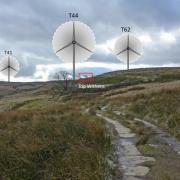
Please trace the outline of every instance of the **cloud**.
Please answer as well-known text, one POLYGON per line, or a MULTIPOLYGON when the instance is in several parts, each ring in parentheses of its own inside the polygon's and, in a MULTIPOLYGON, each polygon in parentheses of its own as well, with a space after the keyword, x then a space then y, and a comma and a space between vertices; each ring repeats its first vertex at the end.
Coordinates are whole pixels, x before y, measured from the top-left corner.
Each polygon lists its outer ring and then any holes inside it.
MULTIPOLYGON (((180 50, 179 52, 180 42, 180 0, 167 1, 161 0, 157 1, 131 0, 113 0, 109 1, 105 0, 75 0, 77 1, 71 0, 66 1, 62 0, 46 0, 46 3, 42 0, 32 1, 34 0, 20 0, 16 1, 8 0, 0 0, 0 36, 1 58, 4 50, 12 50, 14 55, 19 61, 21 65, 21 69, 17 77, 18 78, 23 80, 26 78, 37 80, 40 75, 38 75, 37 70, 40 64, 46 66, 57 66, 58 62, 62 67, 61 61, 54 54, 51 43, 53 34, 56 28, 61 24, 69 20, 68 13, 71 12, 79 12, 79 20, 89 25, 93 30, 95 34, 97 43, 95 52, 91 58, 95 63, 114 64, 119 63, 119 60, 111 53, 116 39, 122 34, 121 29, 122 26, 131 26, 131 32, 137 36, 142 41, 144 48, 144 54, 137 63, 136 65, 140 67, 143 63, 146 66, 162 66, 165 64, 174 64, 174 66, 179 65, 180 50)), ((45 68, 44 71, 44 79, 47 79, 47 73, 45 68)))
POLYGON ((161 33, 160 37, 161 39, 164 43, 168 43, 172 44, 176 43, 176 39, 174 35, 172 33, 162 32, 161 33))

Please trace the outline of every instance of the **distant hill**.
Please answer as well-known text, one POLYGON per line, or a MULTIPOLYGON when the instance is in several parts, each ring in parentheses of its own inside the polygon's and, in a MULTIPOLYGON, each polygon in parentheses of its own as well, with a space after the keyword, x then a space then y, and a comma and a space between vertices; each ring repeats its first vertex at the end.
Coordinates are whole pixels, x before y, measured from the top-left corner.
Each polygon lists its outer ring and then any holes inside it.
MULTIPOLYGON (((127 86, 130 85, 134 85, 143 83, 158 82, 165 82, 177 80, 180 80, 180 67, 176 68, 168 68, 164 67, 166 68, 150 68, 136 69, 124 70, 114 71, 102 74, 95 77, 95 82, 92 83, 101 84, 105 84, 112 85, 112 88, 119 87, 127 86)), ((9 82, 11 83, 5 82, 0 82, 0 96, 22 92, 29 91, 40 90, 38 91, 54 88, 52 87, 58 86, 63 89, 65 85, 65 83, 61 80, 62 81, 57 81, 37 82, 9 82)), ((72 81, 69 81, 70 85, 72 81)))
POLYGON ((108 84, 116 85, 127 84, 131 85, 140 83, 157 82, 164 82, 176 80, 180 80, 180 67, 172 67, 168 68, 164 67, 166 68, 151 68, 135 69, 131 69, 127 71, 128 70, 115 71, 103 74, 96 77, 96 81, 97 83, 108 84))

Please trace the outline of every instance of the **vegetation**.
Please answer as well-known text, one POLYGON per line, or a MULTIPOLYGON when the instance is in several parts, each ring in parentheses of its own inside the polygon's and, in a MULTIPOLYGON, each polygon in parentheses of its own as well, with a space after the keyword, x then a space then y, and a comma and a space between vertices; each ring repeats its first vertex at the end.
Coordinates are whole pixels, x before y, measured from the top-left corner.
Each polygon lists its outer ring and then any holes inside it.
POLYGON ((169 81, 180 80, 180 72, 179 68, 154 68, 152 69, 134 69, 127 71, 118 71, 112 72, 98 76, 96 78, 96 82, 99 83, 103 84, 122 85, 132 85, 144 83, 157 82, 165 82, 169 81))
POLYGON ((13 85, 6 83, 0 83, 0 179, 7 180, 25 180, 58 179, 97 180, 112 179, 116 174, 114 165, 109 165, 109 158, 113 153, 113 147, 112 140, 114 131, 105 125, 103 121, 96 116, 96 111, 102 107, 108 105, 109 116, 115 120, 120 120, 122 124, 132 130, 138 137, 136 145, 142 154, 155 157, 157 162, 147 165, 152 168, 146 179, 176 179, 175 176, 179 175, 179 158, 168 145, 163 145, 155 138, 152 130, 147 128, 140 122, 133 121, 134 117, 138 117, 157 125, 170 133, 175 137, 180 138, 180 92, 180 88, 179 84, 180 76, 180 68, 160 68, 158 69, 143 69, 113 72, 96 77, 96 84, 113 84, 112 88, 105 91, 103 90, 94 92, 86 91, 64 91, 63 82, 33 83, 13 83, 13 85), (124 115, 118 116, 113 114, 112 110, 122 111, 124 115), (162 173, 164 167, 166 172, 162 173))
POLYGON ((179 170, 180 166, 179 161, 180 163, 180 156, 177 155, 168 144, 164 144, 164 142, 161 142, 161 139, 158 139, 155 132, 150 128, 145 127, 142 122, 137 121, 133 120, 133 116, 129 114, 121 115, 123 114, 117 115, 110 110, 106 114, 106 116, 108 116, 116 121, 120 121, 124 126, 130 128, 136 135, 137 140, 136 143, 137 147, 141 153, 145 156, 155 157, 153 158, 157 159, 153 162, 145 162, 144 165, 150 168, 150 171, 144 179, 149 180, 178 180, 180 174, 179 170))
POLYGON ((84 115, 81 111, 81 104, 78 105, 72 102, 61 105, 57 105, 47 108, 42 108, 23 110, 16 110, 5 113, 0 113, 0 179, 11 179, 15 180, 26 179, 81 179, 89 179, 96 180, 108 178, 108 169, 106 157, 110 149, 110 138, 105 127, 101 121, 94 116, 88 114, 84 115))
POLYGON ((180 87, 169 89, 164 89, 158 92, 149 93, 148 95, 142 94, 135 96, 132 102, 129 106, 128 110, 131 112, 135 113, 139 117, 152 122, 157 125, 170 132, 171 134, 180 139, 180 130, 179 132, 180 126, 180 108, 179 110, 180 104, 180 87))

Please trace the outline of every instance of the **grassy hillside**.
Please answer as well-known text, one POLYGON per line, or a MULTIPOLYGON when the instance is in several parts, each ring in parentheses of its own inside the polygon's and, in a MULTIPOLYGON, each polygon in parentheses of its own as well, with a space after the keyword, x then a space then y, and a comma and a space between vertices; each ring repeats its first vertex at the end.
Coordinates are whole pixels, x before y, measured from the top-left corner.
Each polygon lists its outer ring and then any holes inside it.
POLYGON ((43 108, 38 106, 32 109, 26 104, 15 108, 7 113, 7 112, 0 113, 0 175, 1 179, 11 179, 15 180, 24 179, 83 179, 104 179, 109 176, 108 171, 107 161, 106 157, 110 150, 110 138, 104 125, 97 117, 88 113, 84 113, 82 107, 83 101, 76 102, 75 100, 69 100, 67 103, 66 101, 57 105, 52 105, 48 107, 44 106, 43 108))
POLYGON ((153 92, 146 95, 143 94, 135 96, 128 108, 129 112, 131 112, 135 114, 139 117, 152 122, 153 123, 168 131, 174 136, 180 139, 180 90, 180 86, 175 88, 169 89, 162 89, 161 91, 157 92, 153 92))
MULTIPOLYGON (((158 138, 158 134, 154 132, 151 128, 146 128, 142 122, 135 121, 134 118, 139 118, 155 125, 164 131, 167 132, 178 139, 180 139, 180 82, 179 78, 164 78, 162 79, 157 79, 150 82, 142 82, 144 83, 135 82, 134 85, 127 83, 120 83, 120 86, 116 86, 116 88, 110 90, 102 93, 103 104, 107 106, 108 111, 107 115, 117 121, 119 121, 125 126, 131 129, 136 135, 138 139, 136 143, 137 147, 142 154, 146 156, 150 156, 155 158, 157 160, 153 163, 146 163, 147 166, 150 167, 150 171, 144 179, 151 180, 178 180, 180 175, 179 171, 180 165, 180 156, 175 153, 169 145, 164 143, 161 138, 158 138), (113 113, 115 111, 121 112, 118 116, 113 113)), ((112 72, 110 78, 114 79, 116 73, 112 72)), ((137 74, 135 72, 137 70, 133 70, 134 72, 133 74, 136 79, 137 74)), ((180 71, 180 69, 176 68, 177 75, 180 71)), ((148 77, 144 69, 144 77, 148 77)), ((159 70, 164 73, 166 69, 159 70)), ((150 71, 157 71, 151 69, 150 71)), ((138 70, 139 73, 142 70, 138 70)), ((171 70, 167 70, 171 73, 171 70)), ((147 73, 149 70, 147 68, 147 73)), ((128 78, 125 79, 128 81, 128 78)), ((173 68, 172 72, 174 72, 173 68)), ((127 72, 123 72, 126 74, 127 72)), ((105 77, 106 80, 106 74, 105 77)))
MULTIPOLYGON (((142 69, 126 71, 120 71, 109 73, 96 77, 96 84, 113 84, 112 88, 106 91, 94 92, 81 92, 77 90, 77 92, 65 91, 62 82, 30 83, 8 83, 0 82, 0 179, 11 179, 15 180, 24 179, 69 179, 102 180, 117 176, 117 168, 108 161, 112 154, 113 147, 112 140, 114 139, 112 130, 107 127, 103 121, 96 116, 96 111, 107 104, 110 109, 122 111, 131 117, 139 117, 155 124, 169 132, 174 136, 180 138, 179 130, 180 126, 179 112, 180 102, 180 68, 162 68, 160 69, 142 69)), ((137 133, 141 132, 137 126, 137 133)))
POLYGON ((126 70, 122 71, 116 71, 112 72, 97 76, 96 81, 98 83, 104 84, 121 85, 131 85, 143 83, 158 82, 165 82, 177 80, 180 80, 180 68, 150 68, 148 69, 134 69, 127 71, 126 70))
POLYGON ((174 136, 180 139, 180 108, 179 110, 180 104, 180 81, 174 81, 172 82, 160 83, 142 84, 140 85, 113 91, 106 93, 105 92, 105 96, 110 103, 112 108, 142 119, 148 121, 152 122, 152 123, 157 125, 174 136))
POLYGON ((89 104, 86 102, 93 97, 90 95, 71 95, 63 91, 62 85, 55 82, 50 82, 46 83, 13 83, 13 87, 8 83, 1 83, 1 92, 0 105, 1 109, 0 118, 0 179, 11 179, 15 180, 24 179, 85 179, 104 179, 109 176, 109 167, 107 163, 107 155, 109 155, 111 150, 110 143, 110 136, 107 129, 102 121, 92 114, 85 110, 88 108, 89 104))

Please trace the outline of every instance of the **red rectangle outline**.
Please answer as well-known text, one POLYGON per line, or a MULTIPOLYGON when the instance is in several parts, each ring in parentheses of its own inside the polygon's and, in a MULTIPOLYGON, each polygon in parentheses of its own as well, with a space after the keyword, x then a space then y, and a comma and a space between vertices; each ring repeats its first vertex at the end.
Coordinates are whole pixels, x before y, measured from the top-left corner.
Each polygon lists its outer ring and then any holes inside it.
POLYGON ((90 83, 96 80, 93 78, 93 73, 91 72, 81 72, 79 73, 78 74, 78 82, 81 83, 85 84, 90 83), (92 77, 84 79, 81 79, 80 76, 81 74, 85 74, 89 75, 87 74, 92 75, 92 77))

